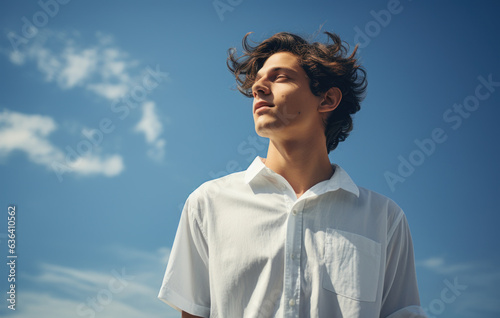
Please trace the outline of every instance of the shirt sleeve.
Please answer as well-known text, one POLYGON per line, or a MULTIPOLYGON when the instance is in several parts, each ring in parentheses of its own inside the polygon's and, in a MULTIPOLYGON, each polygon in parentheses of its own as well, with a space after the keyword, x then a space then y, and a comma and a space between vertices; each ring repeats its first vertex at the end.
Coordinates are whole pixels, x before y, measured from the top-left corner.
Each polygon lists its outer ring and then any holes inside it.
POLYGON ((397 221, 389 231, 388 236, 386 267, 386 273, 385 277, 381 313, 380 317, 393 318, 423 318, 427 317, 420 304, 416 275, 414 256, 412 240, 409 227, 405 216, 401 210, 397 221))
POLYGON ((196 207, 192 194, 186 202, 182 213, 164 277, 158 297, 160 299, 179 311, 184 311, 196 316, 209 317, 210 313, 210 293, 208 263, 208 247, 206 237, 203 232, 199 222, 196 217, 196 207))

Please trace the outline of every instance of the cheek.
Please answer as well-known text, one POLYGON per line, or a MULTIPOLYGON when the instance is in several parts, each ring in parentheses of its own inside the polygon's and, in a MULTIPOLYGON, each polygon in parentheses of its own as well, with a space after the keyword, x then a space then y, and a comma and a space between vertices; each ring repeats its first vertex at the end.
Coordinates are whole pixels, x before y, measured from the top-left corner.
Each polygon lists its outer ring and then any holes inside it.
POLYGON ((281 99, 282 109, 290 115, 295 115, 300 114, 303 110, 303 102, 300 95, 290 94, 283 94, 285 95, 281 95, 281 99))

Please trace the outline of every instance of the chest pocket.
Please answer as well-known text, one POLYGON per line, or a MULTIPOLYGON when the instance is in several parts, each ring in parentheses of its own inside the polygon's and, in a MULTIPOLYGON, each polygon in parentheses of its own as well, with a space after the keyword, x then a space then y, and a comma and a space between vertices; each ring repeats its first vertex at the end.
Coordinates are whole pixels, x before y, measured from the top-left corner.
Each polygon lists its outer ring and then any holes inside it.
POLYGON ((322 281, 323 288, 335 293, 355 300, 372 302, 376 300, 379 281, 381 261, 381 244, 360 235, 344 231, 333 229, 327 229, 325 236, 325 248, 324 255, 325 266, 322 281))

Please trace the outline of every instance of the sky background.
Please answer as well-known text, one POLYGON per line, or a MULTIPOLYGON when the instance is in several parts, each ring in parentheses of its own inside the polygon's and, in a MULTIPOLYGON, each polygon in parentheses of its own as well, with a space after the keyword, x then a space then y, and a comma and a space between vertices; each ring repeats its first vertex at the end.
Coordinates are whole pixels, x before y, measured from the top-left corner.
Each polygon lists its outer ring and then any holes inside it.
MULTIPOLYGON (((265 156, 267 141, 257 136, 252 125, 251 100, 238 93, 226 65, 227 49, 235 47, 241 52, 241 38, 248 32, 254 32, 250 38, 257 42, 283 30, 309 37, 320 29, 338 33, 352 48, 359 42, 360 58, 368 73, 368 92, 350 137, 330 155, 331 160, 345 168, 357 184, 391 197, 405 210, 412 231, 422 306, 434 317, 497 317, 500 312, 500 260, 498 235, 500 183, 499 124, 500 80, 499 3, 495 1, 283 1, 222 0, 218 1, 40 1, 9 1, 0 2, 0 258, 1 317, 180 317, 175 311, 156 299, 183 205, 188 195, 204 181, 247 168, 256 155, 265 156), (7 208, 15 203, 17 228, 16 311, 7 310, 7 208)), ((313 39, 324 42, 324 34, 313 39)))

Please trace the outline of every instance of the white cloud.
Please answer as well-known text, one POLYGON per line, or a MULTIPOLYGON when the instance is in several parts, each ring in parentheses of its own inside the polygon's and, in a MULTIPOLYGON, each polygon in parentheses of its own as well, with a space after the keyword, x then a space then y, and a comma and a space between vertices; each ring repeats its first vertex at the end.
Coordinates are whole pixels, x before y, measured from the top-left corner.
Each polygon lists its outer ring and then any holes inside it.
POLYGON ((111 100, 117 99, 125 95, 129 89, 127 85, 122 83, 121 84, 99 83, 97 84, 88 84, 87 89, 104 98, 111 100))
POLYGON ((138 124, 136 125, 135 129, 136 131, 144 133, 146 139, 148 143, 153 143, 162 132, 162 125, 157 116, 156 111, 156 107, 154 102, 149 101, 142 104, 142 117, 138 124))
POLYGON ((70 165, 70 167, 80 174, 84 175, 101 174, 106 176, 111 177, 115 176, 121 173, 124 168, 122 157, 118 155, 114 155, 103 158, 96 156, 89 155, 87 156, 80 156, 75 162, 70 165))
POLYGON ((142 117, 138 124, 135 127, 135 131, 143 133, 148 144, 150 144, 150 148, 148 151, 148 155, 152 158, 156 160, 161 160, 164 155, 165 140, 160 138, 159 137, 163 129, 162 123, 160 121, 156 112, 156 107, 155 103, 151 101, 147 101, 142 104, 142 117))
POLYGON ((21 53, 17 50, 13 51, 12 50, 9 54, 9 58, 11 62, 17 65, 21 65, 24 64, 25 59, 25 55, 21 53))
MULTIPOLYGON (((120 78, 123 82, 127 82, 130 80, 126 71, 127 67, 127 63, 123 60, 125 53, 120 51, 115 48, 110 48, 103 50, 103 56, 102 54, 103 63, 103 67, 101 71, 104 78, 107 79, 114 77, 120 78)), ((128 62, 132 65, 136 63, 128 62)))
MULTIPOLYGON (((97 32, 95 44, 82 45, 79 33, 68 34, 63 32, 54 32, 46 28, 27 44, 15 51, 0 50, 0 52, 6 54, 13 64, 22 65, 30 62, 36 64, 37 68, 44 77, 46 81, 56 83, 60 88, 65 90, 79 87, 95 95, 114 102, 124 98, 130 97, 131 90, 136 89, 147 94, 161 82, 166 73, 159 71, 158 65, 154 71, 149 67, 147 72, 137 70, 138 62, 130 58, 126 52, 116 47, 111 36, 97 32)), ((160 137, 163 126, 156 113, 155 102, 147 101, 142 104, 142 119, 135 127, 135 131, 144 134, 148 146, 147 155, 154 160, 161 161, 165 153, 165 140, 160 137)), ((68 167, 80 174, 103 174, 109 176, 118 175, 124 166, 120 156, 113 156, 105 158, 81 156, 74 164, 62 166, 65 157, 60 153, 61 160, 56 159, 59 171, 67 171, 68 167)), ((55 147, 46 147, 50 149, 55 147)))
POLYGON ((80 86, 106 99, 112 100, 122 96, 127 92, 127 88, 134 84, 128 71, 138 65, 136 61, 130 59, 125 52, 113 46, 113 40, 109 35, 97 34, 97 43, 86 46, 77 45, 78 35, 68 36, 62 32, 56 33, 45 29, 40 31, 42 34, 33 39, 30 43, 18 50, 9 52, 8 57, 13 64, 22 65, 30 61, 35 62, 39 71, 44 75, 46 80, 50 82, 56 82, 63 89, 69 89, 80 86))
POLYGON ((46 138, 46 137, 57 128, 53 119, 47 116, 35 115, 26 115, 5 110, 0 115, 0 153, 5 156, 11 152, 17 150, 25 152, 31 161, 40 164, 46 164, 52 159, 61 155, 46 138))
POLYGON ((63 66, 61 60, 52 55, 52 54, 48 49, 41 47, 33 46, 28 52, 28 58, 35 58, 37 65, 39 71, 45 75, 45 79, 50 82, 55 80, 58 76, 58 74, 63 66))
POLYGON ((64 88, 71 88, 85 81, 91 74, 95 72, 98 60, 97 49, 87 49, 76 53, 74 48, 69 48, 63 53, 64 67, 60 71, 58 79, 59 84, 64 88))
POLYGON ((65 167, 63 172, 73 172, 80 175, 88 175, 99 174, 111 177, 120 174, 124 168, 123 159, 118 155, 114 155, 103 157, 91 151, 78 157, 71 162, 66 162, 66 155, 62 150, 51 143, 48 137, 51 133, 57 129, 57 125, 51 117, 39 115, 29 115, 4 109, 0 116, 0 156, 5 157, 15 151, 25 152, 29 160, 37 164, 42 165, 49 169, 54 169, 54 163, 59 164, 60 167, 65 167))
POLYGON ((115 263, 123 262, 124 266, 114 268, 84 269, 43 263, 40 267, 40 274, 33 276, 26 276, 30 286, 18 291, 18 297, 24 301, 16 312, 16 317, 24 318, 31 317, 95 317, 115 317, 126 318, 149 317, 179 317, 179 313, 160 301, 157 297, 163 273, 170 250, 165 247, 152 252, 148 252, 122 247, 108 248, 108 252, 114 255, 115 263))
POLYGON ((427 259, 417 262, 417 266, 421 266, 436 273, 446 275, 453 274, 467 270, 473 268, 475 265, 466 263, 456 264, 446 264, 444 257, 432 257, 427 259))

